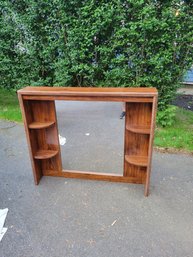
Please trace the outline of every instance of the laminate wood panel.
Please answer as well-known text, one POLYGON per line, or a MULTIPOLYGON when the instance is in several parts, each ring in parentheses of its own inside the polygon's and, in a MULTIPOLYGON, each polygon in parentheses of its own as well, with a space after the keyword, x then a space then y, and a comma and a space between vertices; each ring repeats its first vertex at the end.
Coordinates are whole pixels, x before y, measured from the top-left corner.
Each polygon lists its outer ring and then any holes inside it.
POLYGON ((123 97, 127 96, 146 97, 152 97, 157 94, 157 90, 155 88, 139 87, 135 88, 129 87, 125 88, 109 87, 101 87, 103 88, 95 87, 26 87, 17 91, 19 92, 17 93, 24 95, 37 95, 39 96, 44 95, 51 96, 55 99, 58 95, 67 96, 92 96, 90 97, 97 96, 107 97, 114 96, 123 97))
POLYGON ((47 170, 43 172, 45 176, 52 176, 70 178, 84 179, 95 180, 100 180, 114 182, 132 183, 141 184, 143 183, 142 179, 135 177, 124 177, 116 174, 106 173, 101 173, 81 171, 68 170, 64 170, 60 173, 47 170))
POLYGON ((149 142, 148 151, 148 160, 147 173, 145 185, 144 195, 147 196, 149 195, 149 193, 150 178, 151 170, 152 158, 153 144, 154 136, 156 121, 157 103, 157 96, 154 96, 153 99, 152 111, 151 116, 151 126, 149 142))
POLYGON ((81 96, 71 95, 66 96, 61 94, 62 95, 56 95, 55 97, 50 95, 43 95, 37 96, 39 95, 23 95, 23 99, 26 100, 34 100, 51 101, 56 100, 75 101, 96 101, 115 102, 143 102, 148 103, 148 102, 152 103, 153 99, 152 97, 140 97, 140 100, 138 97, 132 96, 109 96, 105 96, 101 95, 97 96, 89 96, 85 95, 81 96))

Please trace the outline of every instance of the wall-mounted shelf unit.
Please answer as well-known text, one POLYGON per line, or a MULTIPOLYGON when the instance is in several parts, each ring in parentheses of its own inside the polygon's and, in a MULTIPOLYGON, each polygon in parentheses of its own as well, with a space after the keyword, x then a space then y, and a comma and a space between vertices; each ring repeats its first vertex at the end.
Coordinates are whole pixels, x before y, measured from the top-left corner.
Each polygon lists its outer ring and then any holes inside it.
POLYGON ((71 178, 80 178, 87 179, 104 180, 116 182, 137 183, 145 185, 145 197, 149 192, 149 186, 151 167, 152 150, 154 133, 155 122, 157 102, 157 90, 154 88, 90 88, 70 87, 66 88, 60 87, 27 87, 18 91, 18 95, 24 123, 29 148, 35 183, 38 184, 42 176, 55 176, 71 178), (62 166, 58 134, 57 121, 55 107, 55 100, 88 101, 106 101, 125 102, 126 106, 125 127, 124 165, 123 176, 111 174, 63 170, 62 166))

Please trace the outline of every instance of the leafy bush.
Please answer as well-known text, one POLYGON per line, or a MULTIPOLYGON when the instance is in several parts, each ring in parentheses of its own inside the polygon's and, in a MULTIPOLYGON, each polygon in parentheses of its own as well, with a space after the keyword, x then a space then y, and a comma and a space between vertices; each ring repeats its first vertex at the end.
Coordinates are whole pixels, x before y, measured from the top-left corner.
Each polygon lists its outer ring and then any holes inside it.
POLYGON ((138 87, 144 86, 149 87, 156 87, 159 91, 159 109, 164 110, 170 102, 184 74, 190 67, 193 62, 193 49, 192 45, 193 31, 193 1, 184 1, 174 0, 170 1, 120 0, 103 0, 99 1, 93 0, 71 0, 67 1, 57 0, 53 1, 45 0, 23 0, 15 1, 5 0, 0 2, 0 73, 2 86, 16 88, 27 84, 36 85, 89 86, 104 86, 127 87, 131 86, 138 87))
POLYGON ((174 124, 175 120, 176 108, 175 106, 169 105, 166 109, 158 111, 157 116, 157 124, 163 127, 168 127, 174 124))

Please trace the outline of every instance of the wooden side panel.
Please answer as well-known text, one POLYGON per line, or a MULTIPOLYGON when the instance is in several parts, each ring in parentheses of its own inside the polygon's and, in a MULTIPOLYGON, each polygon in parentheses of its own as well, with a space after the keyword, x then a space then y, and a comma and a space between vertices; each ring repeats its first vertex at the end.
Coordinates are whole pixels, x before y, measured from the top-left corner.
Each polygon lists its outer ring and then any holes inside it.
POLYGON ((153 103, 151 117, 151 126, 150 133, 149 144, 148 155, 148 159, 147 174, 145 184, 145 188, 144 195, 147 196, 149 195, 150 176, 151 172, 152 154, 153 146, 154 134, 156 122, 157 103, 157 96, 154 96, 153 99, 153 103))
POLYGON ((31 141, 31 134, 28 128, 28 124, 32 122, 33 119, 31 109, 29 104, 28 101, 24 101, 22 97, 22 95, 18 94, 18 97, 23 119, 27 140, 29 152, 30 157, 33 171, 34 181, 36 185, 38 184, 42 176, 41 168, 41 164, 40 161, 35 161, 33 157, 33 153, 37 148, 37 140, 31 141))

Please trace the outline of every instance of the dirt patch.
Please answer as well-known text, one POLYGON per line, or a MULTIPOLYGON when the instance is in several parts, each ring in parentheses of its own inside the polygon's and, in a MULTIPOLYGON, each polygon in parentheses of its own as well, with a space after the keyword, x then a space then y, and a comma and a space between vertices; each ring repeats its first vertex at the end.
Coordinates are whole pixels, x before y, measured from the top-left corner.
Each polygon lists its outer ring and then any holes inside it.
POLYGON ((172 101, 172 104, 176 106, 180 107, 187 110, 193 111, 193 95, 178 95, 175 100, 172 101))
POLYGON ((158 152, 164 153, 168 153, 183 154, 187 154, 193 156, 193 151, 189 151, 182 149, 171 148, 165 147, 155 147, 157 146, 153 147, 154 150, 158 152))

